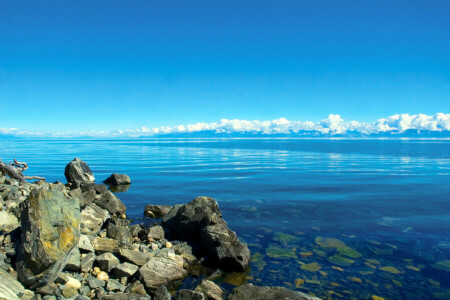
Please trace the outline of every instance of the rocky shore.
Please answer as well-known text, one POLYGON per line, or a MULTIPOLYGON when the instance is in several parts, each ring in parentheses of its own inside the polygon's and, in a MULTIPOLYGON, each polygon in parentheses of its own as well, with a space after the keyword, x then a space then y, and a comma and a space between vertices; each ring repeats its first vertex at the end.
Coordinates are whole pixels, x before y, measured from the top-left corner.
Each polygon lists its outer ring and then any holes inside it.
POLYGON ((174 299, 186 300, 209 299, 319 299, 312 296, 279 287, 264 287, 246 284, 229 291, 214 282, 214 278, 228 272, 243 272, 249 268, 250 252, 247 246, 241 242, 222 217, 218 204, 213 198, 201 196, 186 204, 170 206, 148 204, 145 208, 146 221, 138 224, 127 218, 125 205, 111 190, 118 186, 131 184, 130 178, 123 174, 113 174, 104 181, 107 185, 95 183, 95 178, 87 164, 77 158, 67 164, 64 173, 68 183, 48 183, 43 180, 30 183, 8 171, 0 171, 0 299, 153 299, 159 300, 174 299), (197 283, 192 289, 183 289, 182 281, 193 277, 197 283))

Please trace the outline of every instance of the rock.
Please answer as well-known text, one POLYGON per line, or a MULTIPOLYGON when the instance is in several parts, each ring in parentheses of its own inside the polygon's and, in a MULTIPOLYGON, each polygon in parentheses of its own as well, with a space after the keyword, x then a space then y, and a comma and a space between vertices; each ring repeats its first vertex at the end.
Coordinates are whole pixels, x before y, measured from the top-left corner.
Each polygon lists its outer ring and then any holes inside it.
POLYGON ((97 279, 99 279, 105 281, 109 281, 109 276, 106 272, 102 271, 97 274, 97 279))
POLYGON ((0 299, 6 299, 17 300, 19 299, 19 295, 24 293, 25 289, 22 284, 15 279, 7 272, 1 268, 0 269, 0 299))
POLYGON ((10 232, 14 230, 20 226, 20 224, 16 216, 6 211, 0 211, 0 232, 2 231, 6 233, 10 232))
POLYGON ((144 241, 146 241, 150 238, 152 238, 154 240, 159 240, 164 239, 164 229, 160 226, 152 226, 152 227, 145 229, 140 232, 140 239, 144 241))
POLYGON ((183 289, 178 292, 178 300, 205 300, 203 293, 190 290, 186 289, 183 289))
POLYGON ((18 274, 20 279, 24 284, 33 288, 45 285, 52 282, 57 277, 59 273, 65 266, 73 251, 77 247, 80 235, 80 209, 78 199, 68 197, 65 186, 61 184, 52 184, 42 183, 31 191, 29 197, 21 204, 22 210, 21 218, 22 236, 19 245, 19 249, 17 265, 18 274))
POLYGON ((165 285, 162 285, 155 291, 154 296, 154 300, 170 300, 172 299, 171 295, 168 291, 165 285))
POLYGON ((95 178, 91 170, 87 164, 79 158, 75 158, 75 159, 67 164, 65 170, 65 175, 67 180, 73 187, 78 188, 84 185, 93 185, 95 181, 95 178))
POLYGON ((107 283, 106 288, 109 291, 121 291, 121 292, 125 291, 126 287, 123 285, 118 281, 114 279, 109 279, 107 283))
POLYGON ((187 274, 186 270, 183 269, 183 265, 184 261, 182 257, 176 254, 172 248, 164 248, 158 252, 156 256, 150 260, 143 266, 139 269, 138 274, 139 280, 149 289, 157 289, 160 285, 164 285, 174 281, 183 279, 187 274))
POLYGON ((138 250, 131 250, 124 248, 120 248, 119 251, 120 256, 125 260, 138 266, 142 266, 150 260, 154 255, 153 253, 137 251, 138 250))
POLYGON ((206 299, 211 300, 222 300, 223 298, 223 292, 221 288, 218 285, 211 281, 204 279, 206 280, 202 280, 201 284, 196 287, 194 291, 204 294, 206 299))
POLYGON ((77 290, 81 288, 81 282, 76 279, 72 277, 69 277, 68 281, 64 284, 66 287, 70 287, 75 289, 77 290))
POLYGON ((112 193, 108 190, 107 190, 102 193, 98 199, 95 199, 94 203, 98 205, 100 207, 107 210, 110 214, 119 216, 126 213, 126 207, 122 201, 112 193))
POLYGON ((81 261, 81 257, 79 249, 76 247, 75 247, 72 252, 70 256, 64 269, 64 270, 73 271, 77 272, 80 271, 81 261))
POLYGON ((129 228, 124 226, 117 226, 111 222, 108 222, 106 228, 107 236, 123 243, 130 243, 132 238, 131 235, 129 228))
POLYGON ((147 217, 154 218, 161 218, 168 212, 172 209, 172 206, 166 205, 147 205, 145 206, 144 215, 146 215, 147 217))
POLYGON ((133 294, 115 293, 117 294, 109 295, 102 295, 98 298, 101 300, 151 300, 151 297, 147 295, 137 295, 133 294))
POLYGON ((91 289, 95 289, 100 287, 104 287, 106 284, 106 282, 97 278, 91 277, 92 278, 88 278, 86 281, 91 289))
POLYGON ((123 185, 127 185, 131 184, 131 181, 129 176, 124 174, 120 174, 114 173, 104 181, 104 183, 112 186, 123 185))
POLYGON ((96 257, 95 254, 92 252, 89 253, 81 255, 81 261, 80 268, 82 272, 87 272, 92 269, 96 257))
POLYGON ((114 275, 119 278, 122 277, 130 277, 134 275, 138 270, 139 269, 136 265, 125 262, 117 266, 114 270, 114 275))
POLYGON ((80 238, 78 245, 79 249, 84 251, 87 252, 93 252, 95 251, 89 239, 86 235, 82 234, 81 233, 80 238))
POLYGON ((92 245, 96 252, 101 253, 110 252, 117 253, 119 250, 119 244, 117 240, 107 238, 95 237, 92 242, 92 245))
POLYGON ((241 243, 235 233, 228 228, 227 224, 223 219, 216 201, 209 197, 197 197, 193 201, 179 207, 175 206, 163 219, 163 225, 169 228, 171 233, 184 240, 197 242, 206 253, 212 257, 211 262, 222 270, 243 272, 248 266, 250 257, 250 252, 247 246, 241 243))
POLYGON ((36 290, 36 293, 42 295, 52 295, 61 296, 61 292, 59 288, 56 284, 52 283, 52 284, 47 285, 40 288, 36 290))
POLYGON ((137 225, 133 225, 128 228, 130 228, 130 232, 133 238, 134 237, 138 237, 140 232, 141 232, 142 228, 141 226, 137 225))
POLYGON ((111 217, 108 211, 102 208, 97 205, 92 203, 87 205, 82 209, 81 214, 82 223, 81 224, 81 232, 87 234, 96 234, 102 227, 105 221, 111 217))
POLYGON ((74 288, 70 287, 67 287, 62 290, 63 297, 64 296, 66 298, 71 298, 77 295, 78 295, 78 291, 74 288))
POLYGON ((120 264, 120 262, 118 258, 111 253, 107 252, 96 257, 96 262, 99 266, 101 270, 103 270, 107 272, 109 272, 115 267, 120 264))
POLYGON ((144 295, 146 294, 146 291, 144 286, 141 282, 137 280, 132 283, 130 283, 127 287, 125 291, 125 293, 135 294, 144 295))
POLYGON ((312 296, 299 292, 294 291, 284 288, 280 287, 260 286, 255 286, 251 284, 245 284, 234 289, 228 298, 230 300, 278 300, 282 299, 299 300, 320 300, 319 298, 312 296))

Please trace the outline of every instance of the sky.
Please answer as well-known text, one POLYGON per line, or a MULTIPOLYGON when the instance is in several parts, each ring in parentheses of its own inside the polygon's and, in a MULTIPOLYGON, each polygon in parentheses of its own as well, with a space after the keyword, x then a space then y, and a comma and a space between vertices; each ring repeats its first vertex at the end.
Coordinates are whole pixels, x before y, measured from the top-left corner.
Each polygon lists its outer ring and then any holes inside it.
POLYGON ((417 116, 422 114, 438 122, 442 112, 447 119, 450 108, 450 1, 315 0, 275 1, 80 1, 45 1, 0 1, 0 129, 55 132, 82 131, 117 131, 135 128, 175 127, 181 124, 219 124, 224 120, 246 120, 252 122, 288 120, 318 124, 331 115, 370 124, 397 115, 417 116))

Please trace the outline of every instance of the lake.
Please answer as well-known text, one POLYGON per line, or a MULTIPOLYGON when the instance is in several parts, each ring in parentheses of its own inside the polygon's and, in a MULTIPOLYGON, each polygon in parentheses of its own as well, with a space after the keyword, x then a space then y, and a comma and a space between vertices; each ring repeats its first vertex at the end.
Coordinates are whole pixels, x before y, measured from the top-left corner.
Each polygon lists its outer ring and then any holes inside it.
POLYGON ((26 174, 43 176, 49 181, 65 182, 64 171, 65 165, 76 156, 88 163, 99 183, 113 173, 124 173, 130 176, 133 183, 127 192, 116 193, 126 204, 129 216, 141 220, 145 204, 184 204, 199 195, 207 195, 216 199, 229 226, 248 244, 252 254, 251 269, 243 274, 231 274, 217 280, 226 288, 247 282, 282 286, 324 297, 352 299, 370 299, 375 296, 391 299, 450 299, 450 139, 171 139, 103 140, 12 140, 0 140, 0 157, 5 163, 15 158, 30 164, 26 174))

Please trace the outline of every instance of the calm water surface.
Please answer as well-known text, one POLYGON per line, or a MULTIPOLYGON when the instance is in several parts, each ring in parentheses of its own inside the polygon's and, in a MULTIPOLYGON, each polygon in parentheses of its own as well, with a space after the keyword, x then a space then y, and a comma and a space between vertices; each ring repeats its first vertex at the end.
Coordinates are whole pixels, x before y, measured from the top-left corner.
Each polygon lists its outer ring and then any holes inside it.
POLYGON ((251 269, 245 274, 232 274, 221 279, 225 289, 246 282, 277 285, 312 293, 323 298, 370 299, 374 295, 388 299, 450 299, 450 140, 258 139, 205 139, 159 140, 72 141, 0 140, 0 158, 5 161, 17 158, 29 163, 29 175, 45 176, 48 181, 64 181, 64 166, 75 157, 79 157, 89 164, 99 182, 114 172, 129 174, 133 182, 129 190, 117 195, 126 203, 130 217, 141 218, 145 204, 167 204, 186 203, 198 195, 212 196, 217 200, 228 223, 249 246, 252 253, 251 269))

